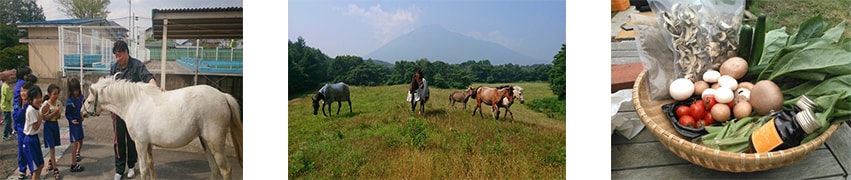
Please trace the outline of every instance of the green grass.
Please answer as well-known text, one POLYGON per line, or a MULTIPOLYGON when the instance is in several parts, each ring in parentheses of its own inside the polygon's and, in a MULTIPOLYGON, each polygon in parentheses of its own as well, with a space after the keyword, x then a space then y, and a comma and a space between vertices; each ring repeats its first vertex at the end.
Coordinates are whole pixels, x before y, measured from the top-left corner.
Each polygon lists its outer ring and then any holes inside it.
POLYGON ((562 114, 565 114, 565 110, 566 106, 564 99, 560 99, 554 96, 547 98, 536 99, 532 101, 528 105, 529 108, 537 112, 545 113, 550 117, 555 117, 562 114))
MULTIPOLYGON (((456 89, 431 88, 431 97, 426 106, 426 114, 420 117, 411 112, 410 104, 404 100, 406 93, 406 85, 367 87, 351 86, 354 112, 349 113, 348 103, 344 103, 340 115, 336 115, 337 105, 332 103, 334 116, 314 115, 309 95, 288 101, 289 127, 289 178, 326 179, 354 178, 377 179, 398 179, 402 178, 423 179, 565 179, 565 117, 563 113, 552 117, 529 109, 525 104, 515 103, 511 109, 515 118, 495 121, 490 114, 489 106, 483 105, 483 118, 478 115, 472 116, 472 109, 475 105, 475 100, 468 101, 466 110, 462 109, 463 104, 457 103, 458 109, 450 108, 448 94, 456 89)), ((525 101, 554 97, 545 82, 531 83, 516 83, 524 88, 525 101)), ((496 86, 496 84, 473 84, 478 85, 496 86)))
MULTIPOLYGON (((758 15, 761 13, 766 15, 768 30, 772 30, 782 27, 787 27, 787 33, 791 34, 795 32, 799 25, 806 20, 815 16, 821 14, 825 20, 829 25, 826 27, 832 27, 842 21, 851 19, 851 11, 848 10, 851 5, 851 0, 813 0, 809 1, 781 0, 755 0, 750 10, 753 14, 758 15)), ((842 37, 851 37, 851 31, 845 31, 842 37)))

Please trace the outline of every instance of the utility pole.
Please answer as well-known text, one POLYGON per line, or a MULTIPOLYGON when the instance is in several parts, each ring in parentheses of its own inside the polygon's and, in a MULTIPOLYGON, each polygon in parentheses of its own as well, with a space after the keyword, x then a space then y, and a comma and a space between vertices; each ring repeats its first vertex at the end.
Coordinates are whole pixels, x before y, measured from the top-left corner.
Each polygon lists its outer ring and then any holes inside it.
POLYGON ((132 27, 133 22, 132 11, 132 1, 130 0, 128 0, 129 7, 128 22, 128 29, 130 29, 130 35, 128 37, 128 41, 130 41, 133 36, 132 27))

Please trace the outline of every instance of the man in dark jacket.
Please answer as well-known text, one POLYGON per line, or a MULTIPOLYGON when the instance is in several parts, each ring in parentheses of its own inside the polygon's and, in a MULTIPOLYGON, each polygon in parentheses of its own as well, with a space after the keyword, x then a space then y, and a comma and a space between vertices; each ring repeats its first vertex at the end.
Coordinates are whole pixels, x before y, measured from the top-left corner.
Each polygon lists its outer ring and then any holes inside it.
MULTIPOLYGON (((112 113, 114 128, 114 138, 115 166, 116 170, 115 179, 117 180, 121 179, 125 169, 125 164, 128 169, 127 177, 132 179, 135 174, 134 167, 137 161, 137 152, 135 143, 129 135, 126 124, 122 118, 112 113)), ((157 85, 157 83, 154 77, 140 60, 129 56, 129 49, 126 42, 119 40, 114 43, 113 52, 115 56, 116 62, 111 68, 110 73, 118 79, 125 79, 131 82, 146 82, 157 85)))

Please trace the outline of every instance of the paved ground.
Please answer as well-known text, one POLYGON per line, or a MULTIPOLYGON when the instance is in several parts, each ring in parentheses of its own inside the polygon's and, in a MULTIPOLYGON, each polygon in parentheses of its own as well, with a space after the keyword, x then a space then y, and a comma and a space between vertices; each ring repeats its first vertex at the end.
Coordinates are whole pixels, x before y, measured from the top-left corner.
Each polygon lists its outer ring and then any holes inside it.
MULTIPOLYGON (((115 172, 114 168, 113 135, 112 121, 109 116, 103 115, 98 117, 87 118, 84 125, 86 135, 82 151, 83 158, 80 164, 85 167, 85 171, 73 173, 69 171, 71 164, 71 158, 73 154, 70 150, 66 151, 68 147, 67 120, 59 120, 62 138, 62 146, 56 148, 58 166, 62 179, 112 179, 115 172)), ((159 179, 210 179, 210 169, 205 156, 198 140, 196 140, 183 148, 172 149, 154 148, 153 154, 155 163, 154 168, 159 179)), ((0 179, 16 179, 17 171, 17 164, 16 155, 17 151, 15 138, 0 143, 0 179)), ((242 179, 243 169, 236 157, 232 147, 228 146, 228 154, 233 173, 233 179, 242 179)), ((49 149, 43 149, 46 163, 48 161, 49 149)), ((42 173, 44 179, 53 179, 49 173, 42 173)), ((134 179, 138 179, 138 168, 137 175, 134 179)))

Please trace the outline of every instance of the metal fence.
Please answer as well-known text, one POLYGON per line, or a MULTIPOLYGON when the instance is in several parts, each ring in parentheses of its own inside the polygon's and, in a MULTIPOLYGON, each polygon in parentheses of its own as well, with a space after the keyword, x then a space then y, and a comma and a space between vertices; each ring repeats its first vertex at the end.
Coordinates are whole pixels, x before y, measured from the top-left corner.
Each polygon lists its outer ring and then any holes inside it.
MULTIPOLYGON (((243 48, 215 48, 193 47, 178 47, 176 48, 167 48, 167 54, 166 60, 173 61, 184 57, 193 58, 197 57, 198 58, 215 60, 224 61, 243 61, 243 48)), ((157 60, 161 59, 161 48, 148 49, 150 53, 149 57, 157 60)))
MULTIPOLYGON (((109 71, 110 66, 116 61, 112 52, 113 44, 121 27, 113 26, 60 26, 59 29, 59 65, 62 72, 75 71, 81 72, 86 71, 109 71)), ((142 46, 134 45, 137 43, 128 42, 128 47, 131 52, 137 52, 140 56, 134 55, 134 57, 143 61, 149 60, 149 50, 142 46)))

